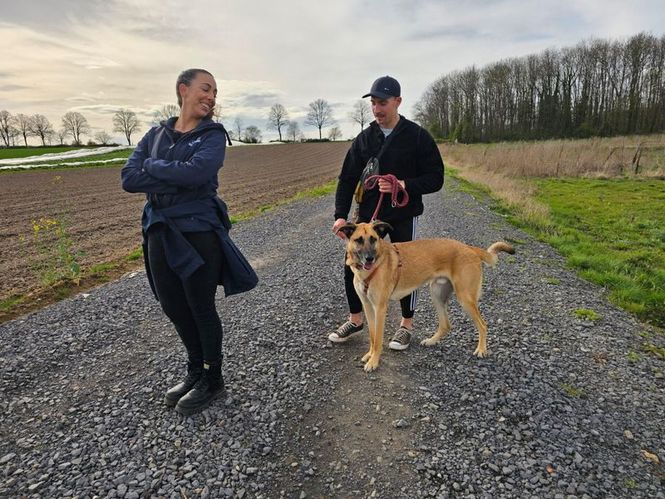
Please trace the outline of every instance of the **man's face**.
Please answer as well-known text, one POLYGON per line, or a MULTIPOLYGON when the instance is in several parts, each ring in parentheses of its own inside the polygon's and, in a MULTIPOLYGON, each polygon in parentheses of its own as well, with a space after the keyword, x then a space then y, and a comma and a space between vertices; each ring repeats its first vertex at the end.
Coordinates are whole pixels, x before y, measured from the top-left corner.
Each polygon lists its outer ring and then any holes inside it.
POLYGON ((371 99, 371 103, 372 111, 378 125, 385 128, 390 127, 398 117, 398 108, 401 102, 401 97, 391 97, 387 99, 383 99, 372 96, 371 99))

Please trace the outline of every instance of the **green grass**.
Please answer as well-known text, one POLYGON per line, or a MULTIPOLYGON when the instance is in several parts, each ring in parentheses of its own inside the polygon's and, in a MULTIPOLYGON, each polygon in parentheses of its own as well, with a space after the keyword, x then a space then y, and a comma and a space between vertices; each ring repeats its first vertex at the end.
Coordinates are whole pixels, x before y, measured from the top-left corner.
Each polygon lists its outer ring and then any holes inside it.
POLYGON ((642 346, 642 350, 647 353, 661 360, 665 360, 665 347, 661 347, 650 343, 644 343, 642 346))
POLYGON ((80 146, 68 146, 54 147, 48 146, 46 147, 27 147, 0 149, 0 159, 22 158, 30 156, 35 156, 50 153, 60 153, 84 148, 80 146))
MULTIPOLYGON (((550 208, 550 216, 545 220, 528 218, 499 199, 493 208, 511 222, 550 244, 566 257, 568 263, 584 278, 606 288, 612 302, 637 316, 641 320, 661 327, 665 327, 665 181, 657 179, 644 179, 626 178, 605 180, 595 179, 570 178, 566 179, 533 179, 539 190, 536 199, 550 208)), ((459 180, 457 190, 468 193, 481 200, 492 196, 490 188, 463 180, 455 168, 447 168, 447 173, 459 180)))
POLYGON ((294 196, 274 203, 261 206, 256 209, 244 212, 231 216, 231 222, 235 223, 252 218, 257 215, 275 208, 279 206, 303 199, 317 197, 329 194, 335 191, 337 184, 337 180, 334 180, 324 185, 316 187, 296 193, 294 196))
POLYGON ((600 319, 601 317, 599 314, 594 311, 590 309, 584 309, 580 308, 582 309, 577 309, 573 312, 578 318, 592 321, 596 321, 600 319))
POLYGON ((578 398, 583 396, 584 394, 582 390, 571 385, 567 383, 563 383, 562 382, 561 387, 563 390, 569 397, 574 398, 578 398))
POLYGON ((139 260, 143 258, 143 250, 142 246, 139 246, 139 247, 130 253, 126 258, 127 261, 134 261, 139 260))
POLYGON ((25 296, 12 296, 2 300, 0 300, 0 311, 8 311, 24 302, 25 300, 25 296))
POLYGON ((611 180, 567 179, 563 180, 537 180, 539 191, 537 199, 550 207, 554 230, 538 231, 538 236, 552 245, 566 257, 570 265, 579 271, 582 277, 607 288, 612 301, 645 321, 665 327, 665 183, 661 180, 635 180, 631 179, 611 180))

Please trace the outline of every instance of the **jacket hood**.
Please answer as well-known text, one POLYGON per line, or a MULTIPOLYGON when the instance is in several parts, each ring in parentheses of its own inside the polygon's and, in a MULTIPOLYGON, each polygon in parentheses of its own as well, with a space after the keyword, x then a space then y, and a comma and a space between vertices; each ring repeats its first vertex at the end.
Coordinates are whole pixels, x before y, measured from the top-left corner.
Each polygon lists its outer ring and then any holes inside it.
MULTIPOLYGON (((224 134, 228 142, 228 145, 232 145, 230 137, 224 126, 220 123, 216 122, 209 118, 203 118, 199 124, 193 129, 185 133, 189 134, 196 135, 205 131, 213 129, 218 129, 224 134)), ((174 126, 178 118, 179 117, 172 117, 159 123, 160 125, 166 128, 172 134, 176 132, 174 126)))
MULTIPOLYGON (((199 124, 193 129, 185 133, 192 133, 213 128, 217 128, 221 130, 225 130, 225 127, 220 123, 218 123, 209 118, 203 118, 199 124)), ((178 118, 175 116, 161 122, 160 121, 160 125, 163 126, 169 130, 175 132, 174 126, 178 118)))

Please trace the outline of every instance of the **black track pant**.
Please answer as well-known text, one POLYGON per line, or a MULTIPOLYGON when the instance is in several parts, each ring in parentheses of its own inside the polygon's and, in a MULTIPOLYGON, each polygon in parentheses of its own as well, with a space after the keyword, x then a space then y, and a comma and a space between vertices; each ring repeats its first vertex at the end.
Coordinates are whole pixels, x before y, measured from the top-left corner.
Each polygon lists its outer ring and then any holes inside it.
MULTIPOLYGON (((416 239, 416 233, 418 216, 395 223, 390 224, 394 229, 388 233, 391 242, 404 242, 416 239)), ((355 290, 353 283, 354 274, 349 266, 345 265, 344 269, 345 287, 349 310, 353 314, 362 312, 362 303, 355 290)), ((417 297, 417 290, 415 292, 401 299, 400 302, 403 318, 413 318, 417 297)))
POLYGON ((148 232, 148 255, 150 268, 158 298, 164 312, 173 324, 187 350, 189 359, 195 361, 203 360, 210 364, 220 364, 222 359, 222 345, 223 329, 215 304, 215 296, 222 264, 222 255, 218 236, 213 232, 202 232, 184 233, 185 237, 201 256, 205 263, 184 281, 169 267, 166 260, 162 242, 158 230, 148 232))

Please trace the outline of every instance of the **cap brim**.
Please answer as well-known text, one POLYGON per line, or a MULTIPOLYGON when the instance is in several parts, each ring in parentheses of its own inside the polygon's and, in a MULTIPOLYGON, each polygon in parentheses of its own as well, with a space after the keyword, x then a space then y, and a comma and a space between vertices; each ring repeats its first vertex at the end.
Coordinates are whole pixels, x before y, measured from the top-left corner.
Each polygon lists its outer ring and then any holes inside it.
POLYGON ((361 98, 365 98, 370 96, 382 99, 388 99, 395 96, 379 92, 373 92, 365 94, 361 98))

